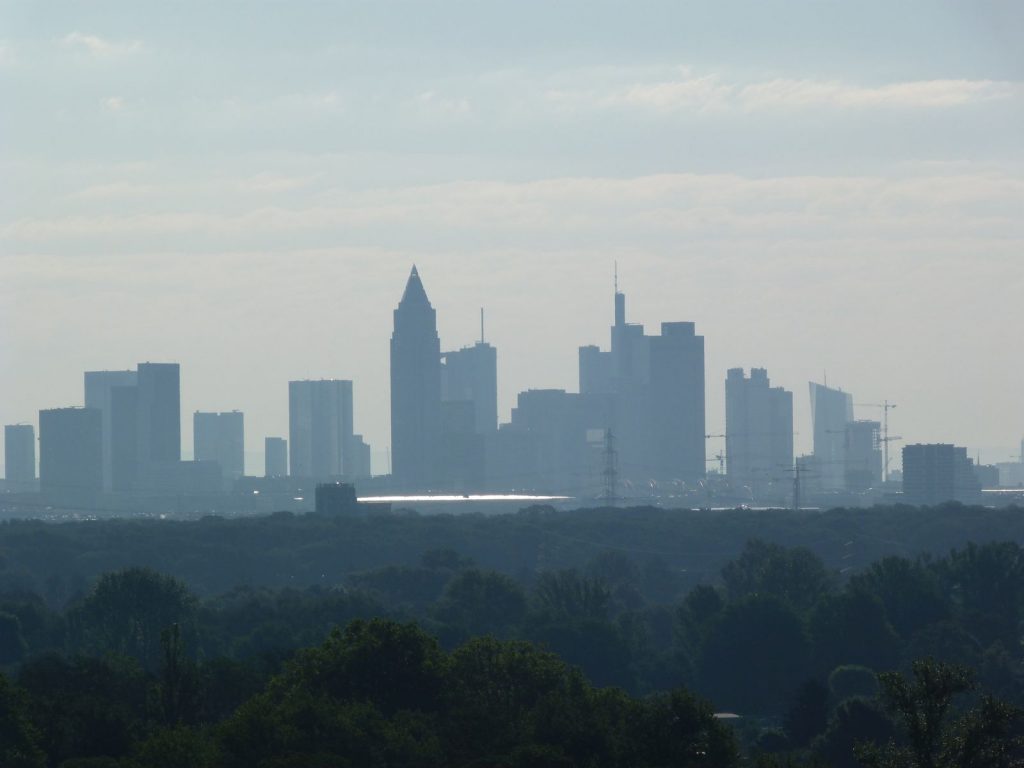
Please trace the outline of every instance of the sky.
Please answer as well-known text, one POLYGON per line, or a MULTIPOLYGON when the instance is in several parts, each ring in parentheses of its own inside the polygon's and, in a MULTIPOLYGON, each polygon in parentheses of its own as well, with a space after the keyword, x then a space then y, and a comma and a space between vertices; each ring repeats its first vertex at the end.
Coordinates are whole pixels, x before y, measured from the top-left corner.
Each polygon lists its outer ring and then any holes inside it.
POLYGON ((260 2, 0 2, 0 423, 37 422, 38 409, 81 404, 83 370, 124 369, 146 360, 182 363, 183 453, 190 455, 193 410, 244 410, 249 473, 261 473, 263 436, 287 434, 287 381, 302 378, 352 378, 356 426, 374 447, 375 471, 383 471, 389 438, 388 351, 392 312, 414 263, 435 306, 444 349, 472 344, 479 336, 479 310, 486 307, 487 339, 498 348, 500 419, 505 422, 520 390, 577 387, 577 346, 608 342, 615 263, 631 322, 694 321, 705 338, 709 434, 724 432, 724 378, 728 367, 766 367, 773 383, 794 391, 797 451, 810 451, 809 381, 827 381, 854 394, 857 418, 880 418, 872 403, 895 402, 891 430, 906 442, 956 442, 987 463, 1016 457, 1024 432, 1024 4, 1012 1, 657 0, 260 2))

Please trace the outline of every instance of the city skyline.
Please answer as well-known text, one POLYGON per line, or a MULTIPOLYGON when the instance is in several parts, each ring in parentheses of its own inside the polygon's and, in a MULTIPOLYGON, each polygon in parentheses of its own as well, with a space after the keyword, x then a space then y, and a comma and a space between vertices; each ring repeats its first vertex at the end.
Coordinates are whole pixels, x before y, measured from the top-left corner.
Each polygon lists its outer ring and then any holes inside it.
MULTIPOLYGON (((188 1, 168 8, 108 0, 85 6, 1 2, 0 91, 14 105, 0 144, 0 165, 9 193, 0 198, 0 423, 35 421, 37 410, 79 402, 81 371, 124 369, 143 359, 182 364, 182 412, 244 410, 250 467, 258 467, 263 435, 287 435, 286 387, 289 380, 335 378, 354 381, 360 426, 382 467, 390 440, 387 341, 396 292, 414 262, 427 278, 445 351, 475 342, 480 306, 488 312, 488 339, 499 351, 499 419, 506 422, 519 391, 534 387, 576 389, 576 348, 609 324, 613 264, 631 298, 631 317, 653 333, 662 319, 692 320, 707 339, 707 432, 724 432, 724 375, 732 367, 767 367, 773 381, 793 392, 797 454, 811 450, 807 381, 835 383, 865 402, 895 402, 894 430, 924 442, 956 442, 991 463, 1019 454, 1024 360, 1015 353, 1024 323, 1024 145, 1024 74, 1016 38, 1024 8, 995 0, 848 4, 771 0, 760 4, 637 2, 627 11, 605 3, 489 5, 403 3, 388 10, 360 5, 295 3, 285 25, 269 7, 252 8, 242 23, 231 10, 188 1)), ((191 423, 185 422, 181 441, 191 447, 191 423)))
MULTIPOLYGON (((794 390, 798 393, 794 400, 794 455, 811 454, 814 448, 813 431, 812 397, 807 399, 807 406, 800 408, 802 386, 809 383, 812 393, 822 383, 812 380, 792 385, 788 382, 780 384, 784 389, 794 390), (807 416, 807 423, 800 422, 801 416, 807 416)), ((724 452, 726 448, 724 437, 725 430, 724 407, 724 386, 727 378, 724 370, 720 377, 708 367, 705 372, 705 402, 710 414, 712 402, 720 401, 722 413, 721 430, 709 415, 706 428, 709 438, 706 455, 712 457, 720 450, 724 452)), ((248 474, 258 475, 265 459, 264 452, 257 449, 263 446, 264 438, 275 434, 273 430, 256 433, 247 429, 245 440, 245 469, 248 474)), ((509 423, 515 400, 523 391, 547 389, 563 389, 571 393, 580 391, 579 373, 577 369, 576 381, 568 385, 556 386, 546 386, 541 383, 529 384, 512 396, 512 403, 499 409, 499 423, 509 423)), ((373 449, 374 475, 386 474, 391 444, 387 435, 382 442, 369 441, 373 449)), ((862 397, 857 392, 857 403, 853 405, 855 415, 858 421, 882 416, 873 405, 871 397, 862 397)), ((1011 434, 1008 441, 1009 445, 1005 457, 997 454, 981 456, 983 463, 1011 461, 1020 461, 1019 449, 1021 445, 1014 442, 1016 438, 1011 434)), ((191 418, 181 419, 181 454, 183 458, 193 458, 189 449, 194 440, 191 418)), ((973 459, 981 450, 963 438, 951 433, 942 433, 939 439, 914 438, 914 442, 935 443, 951 442, 966 443, 973 459)), ((354 398, 355 421, 361 424, 365 421, 373 422, 373 413, 366 407, 365 400, 374 401, 372 395, 365 398, 354 398)), ((200 412, 218 409, 205 406, 206 400, 201 395, 193 395, 195 408, 188 406, 182 394, 181 413, 200 412)), ((116 378, 130 371, 115 370, 86 370, 85 375, 88 388, 90 377, 106 376, 116 378)), ((289 429, 287 388, 295 385, 295 381, 285 382, 286 393, 284 400, 285 420, 281 434, 288 435, 289 429)), ((88 404, 80 397, 81 402, 76 401, 60 404, 52 403, 38 409, 75 407, 88 404)), ((255 413, 251 418, 247 412, 246 419, 259 423, 277 423, 263 414, 255 413)), ((506 389, 501 383, 505 370, 500 368, 498 378, 499 404, 504 400, 502 396, 506 389)), ((617 301, 608 303, 609 319, 616 323, 617 301)), ((463 346, 462 342, 450 342, 442 336, 440 340, 440 348, 463 346)), ((899 453, 898 446, 893 452, 891 469, 899 469, 899 453)), ((188 391, 184 384, 188 378, 187 366, 182 364, 182 392, 188 391)), ((359 374, 355 373, 348 381, 352 387, 358 391, 359 374)), ((443 308, 433 307, 437 312, 438 328, 442 327, 443 308)), ((38 418, 8 422, 38 425, 38 418)), ((589 337, 581 340, 580 348, 587 348, 593 337, 592 332, 589 337)), ((844 392, 851 397, 849 388, 835 383, 835 390, 844 392)), ((244 411, 227 404, 223 410, 244 411)), ((828 372, 824 370, 818 378, 828 380, 828 372)), ((631 314, 636 311, 638 302, 631 302, 631 314)), ((658 324, 654 323, 652 327, 644 326, 648 332, 657 328, 658 324)), ((708 359, 714 357, 712 348, 707 350, 708 359)), ((261 382, 257 379, 251 383, 259 386, 261 382)), ((900 430, 909 431, 900 422, 900 430)), ((418 272, 414 276, 415 282, 419 283, 418 272)), ((240 393, 236 400, 241 400, 245 397, 240 393)), ((335 377, 326 377, 322 380, 334 380, 335 377)), ((617 275, 613 284, 618 285, 617 275)), ((615 292, 613 296, 624 296, 615 292)), ((644 314, 641 305, 639 313, 644 314)), ((770 363, 766 366, 773 371, 770 363)), ((441 353, 442 358, 449 353, 441 353)), ((468 339, 465 345, 470 348, 468 339)), ((78 371, 79 378, 84 374, 78 371)), ((776 376, 772 372, 773 382, 776 376)), ((4 461, 1 454, 0 462, 4 461)), ((902 410, 907 410, 905 405, 902 410)))

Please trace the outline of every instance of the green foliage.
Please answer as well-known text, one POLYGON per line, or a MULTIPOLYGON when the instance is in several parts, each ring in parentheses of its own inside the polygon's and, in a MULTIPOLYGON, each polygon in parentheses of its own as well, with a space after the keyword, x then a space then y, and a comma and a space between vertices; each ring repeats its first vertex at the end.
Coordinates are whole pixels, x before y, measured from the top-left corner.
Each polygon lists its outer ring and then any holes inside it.
POLYGON ((21 660, 27 649, 27 645, 23 636, 20 619, 15 615, 8 613, 0 612, 0 665, 14 664, 21 660))
POLYGON ((534 599, 539 612, 553 618, 603 620, 607 618, 611 594, 606 585, 596 580, 582 577, 574 570, 542 573, 535 586, 534 599))
POLYGON ((502 574, 471 569, 463 571, 449 583, 442 598, 433 613, 436 619, 458 630, 464 638, 482 635, 507 636, 524 622, 527 612, 527 600, 522 588, 510 578, 502 574))
POLYGON ((147 669, 154 670, 159 667, 162 655, 161 633, 169 627, 177 624, 188 641, 194 642, 196 599, 183 583, 145 568, 131 568, 102 576, 89 595, 69 613, 72 642, 75 647, 96 653, 111 652, 136 659, 147 669))
POLYGON ((829 689, 816 680, 807 680, 797 689, 784 716, 784 728, 791 745, 795 747, 803 747, 826 729, 828 722, 829 689))
POLYGON ((811 612, 809 619, 809 633, 814 649, 814 661, 816 669, 823 674, 842 664, 856 664, 878 669, 892 669, 898 664, 900 647, 899 638, 887 620, 883 604, 877 597, 858 590, 851 590, 840 594, 824 596, 811 612))
POLYGON ((711 628, 702 646, 698 672, 701 690, 711 696, 719 706, 744 714, 778 712, 808 671, 808 643, 800 617, 790 606, 775 597, 752 596, 729 605, 711 628))
POLYGON ((46 764, 46 755, 40 748, 39 735, 29 720, 23 692, 12 685, 5 675, 0 674, 0 764, 6 768, 43 768, 46 764))
POLYGON ((838 703, 854 697, 869 699, 875 698, 880 691, 876 673, 867 667, 855 665, 844 665, 834 668, 828 678, 828 685, 832 698, 838 703))
POLYGON ((979 705, 962 716, 954 717, 954 699, 974 688, 970 672, 964 668, 927 659, 913 663, 913 678, 909 680, 894 672, 879 676, 885 700, 907 737, 904 745, 891 740, 885 747, 867 744, 858 748, 858 756, 866 768, 999 768, 1021 764, 1024 744, 1014 730, 1020 715, 1019 710, 983 695, 979 705))
POLYGON ((882 601, 886 616, 898 633, 905 638, 929 625, 948 618, 949 610, 938 576, 926 561, 919 559, 915 561, 899 557, 886 557, 870 565, 865 572, 853 576, 850 581, 852 591, 873 595, 882 601))
POLYGON ((810 609, 822 595, 830 591, 834 581, 821 560, 811 550, 799 547, 790 549, 774 544, 755 539, 748 542, 739 557, 726 565, 722 570, 722 577, 730 600, 738 600, 751 595, 765 595, 775 597, 787 603, 799 612, 810 609))

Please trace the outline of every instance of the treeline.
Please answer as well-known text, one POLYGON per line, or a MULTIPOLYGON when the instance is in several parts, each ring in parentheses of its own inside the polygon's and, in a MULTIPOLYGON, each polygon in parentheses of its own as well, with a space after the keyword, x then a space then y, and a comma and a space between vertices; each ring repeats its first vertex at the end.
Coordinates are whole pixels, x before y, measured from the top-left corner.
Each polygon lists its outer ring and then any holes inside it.
POLYGON ((969 542, 1024 541, 1024 515, 1019 508, 989 509, 952 504, 933 508, 885 507, 808 512, 735 510, 722 512, 646 508, 557 511, 539 506, 510 515, 419 516, 413 513, 373 514, 365 518, 328 518, 282 512, 271 516, 229 519, 210 517, 195 521, 113 519, 57 524, 34 521, 0 522, 0 591, 16 589, 40 594, 53 606, 63 606, 90 588, 100 574, 131 566, 145 566, 183 580, 197 595, 219 595, 240 584, 274 588, 340 584, 353 574, 390 566, 415 567, 425 550, 454 549, 486 568, 523 580, 541 571, 582 568, 596 555, 611 548, 622 551, 646 568, 668 570, 674 577, 674 600, 695 586, 714 580, 725 563, 737 557, 749 538, 809 548, 833 570, 857 571, 888 555, 911 557, 924 553, 945 553, 969 542))
MULTIPOLYGON (((731 764, 733 752, 856 766, 855 743, 900 744, 900 706, 911 706, 910 687, 899 702, 893 677, 880 687, 877 674, 892 670, 926 688, 938 679, 914 668, 925 657, 970 669, 979 687, 1011 705, 1024 705, 1024 652, 1020 641, 1024 600, 1024 551, 1014 542, 970 544, 941 557, 884 558, 847 578, 808 549, 752 540, 709 581, 681 593, 672 569, 617 549, 600 552, 580 567, 511 576, 488 569, 454 550, 429 550, 412 566, 390 566, 353 573, 340 586, 275 589, 247 586, 202 599, 177 579, 138 567, 109 573, 61 610, 28 591, 0 594, 0 658, 15 684, 4 687, 8 710, 0 723, 22 722, 29 742, 45 748, 49 766, 84 757, 142 761, 151 739, 171 740, 198 765, 345 765, 336 756, 351 755, 351 765, 469 765, 489 754, 502 760, 479 765, 686 765, 679 750, 722 739, 722 766, 731 764), (515 705, 515 715, 478 712, 491 698, 500 703, 519 694, 501 688, 507 665, 556 686, 515 705), (446 695, 415 705, 386 699, 417 688, 396 671, 412 657, 430 660, 434 683, 446 695), (482 717, 489 739, 496 726, 485 718, 512 718, 504 741, 458 744, 475 711, 482 717), (741 715, 736 738, 717 721, 704 701, 741 715), (259 734, 267 737, 263 764, 244 745, 259 734), (298 745, 326 738, 323 760, 298 745), (613 739, 594 755, 585 746, 602 733, 613 739), (682 747, 670 722, 693 725, 682 747), (380 650, 400 636, 416 650, 380 650), (392 752, 372 753, 373 742, 392 743, 392 752), (458 698, 484 702, 460 711, 458 698), (469 669, 477 670, 471 683, 457 676, 469 669)), ((1007 740, 1014 726, 1011 712, 966 695, 966 707, 983 707, 970 717, 999 717, 1007 740)), ((955 676, 942 688, 948 695, 968 689, 964 678, 955 676)))

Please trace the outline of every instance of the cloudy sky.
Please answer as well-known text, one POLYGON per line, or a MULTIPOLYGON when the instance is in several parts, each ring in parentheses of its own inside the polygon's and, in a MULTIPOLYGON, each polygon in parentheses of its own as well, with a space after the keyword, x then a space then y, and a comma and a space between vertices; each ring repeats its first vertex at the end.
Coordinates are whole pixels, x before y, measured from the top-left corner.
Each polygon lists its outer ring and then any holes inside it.
MULTIPOLYGON (((1024 5, 1013 0, 802 1, 564 0, 368 0, 357 2, 25 2, 0 3, 0 422, 35 421, 38 409, 82 403, 82 370, 131 367, 140 360, 181 362, 184 410, 245 410, 250 472, 259 471, 263 436, 287 433, 287 380, 310 376, 354 379, 357 427, 374 445, 377 471, 388 443, 388 345, 392 312, 412 263, 418 264, 448 349, 476 340, 479 307, 487 307, 488 337, 498 348, 502 420, 526 387, 576 387, 576 347, 607 342, 615 261, 633 321, 693 320, 706 338, 709 432, 724 431, 723 384, 726 368, 760 366, 796 395, 797 448, 810 448, 807 381, 827 378, 863 403, 897 402, 892 428, 910 441, 957 441, 987 461, 1008 460, 1024 435, 1024 5)), ((184 419, 184 446, 191 453, 191 418, 184 419)))

